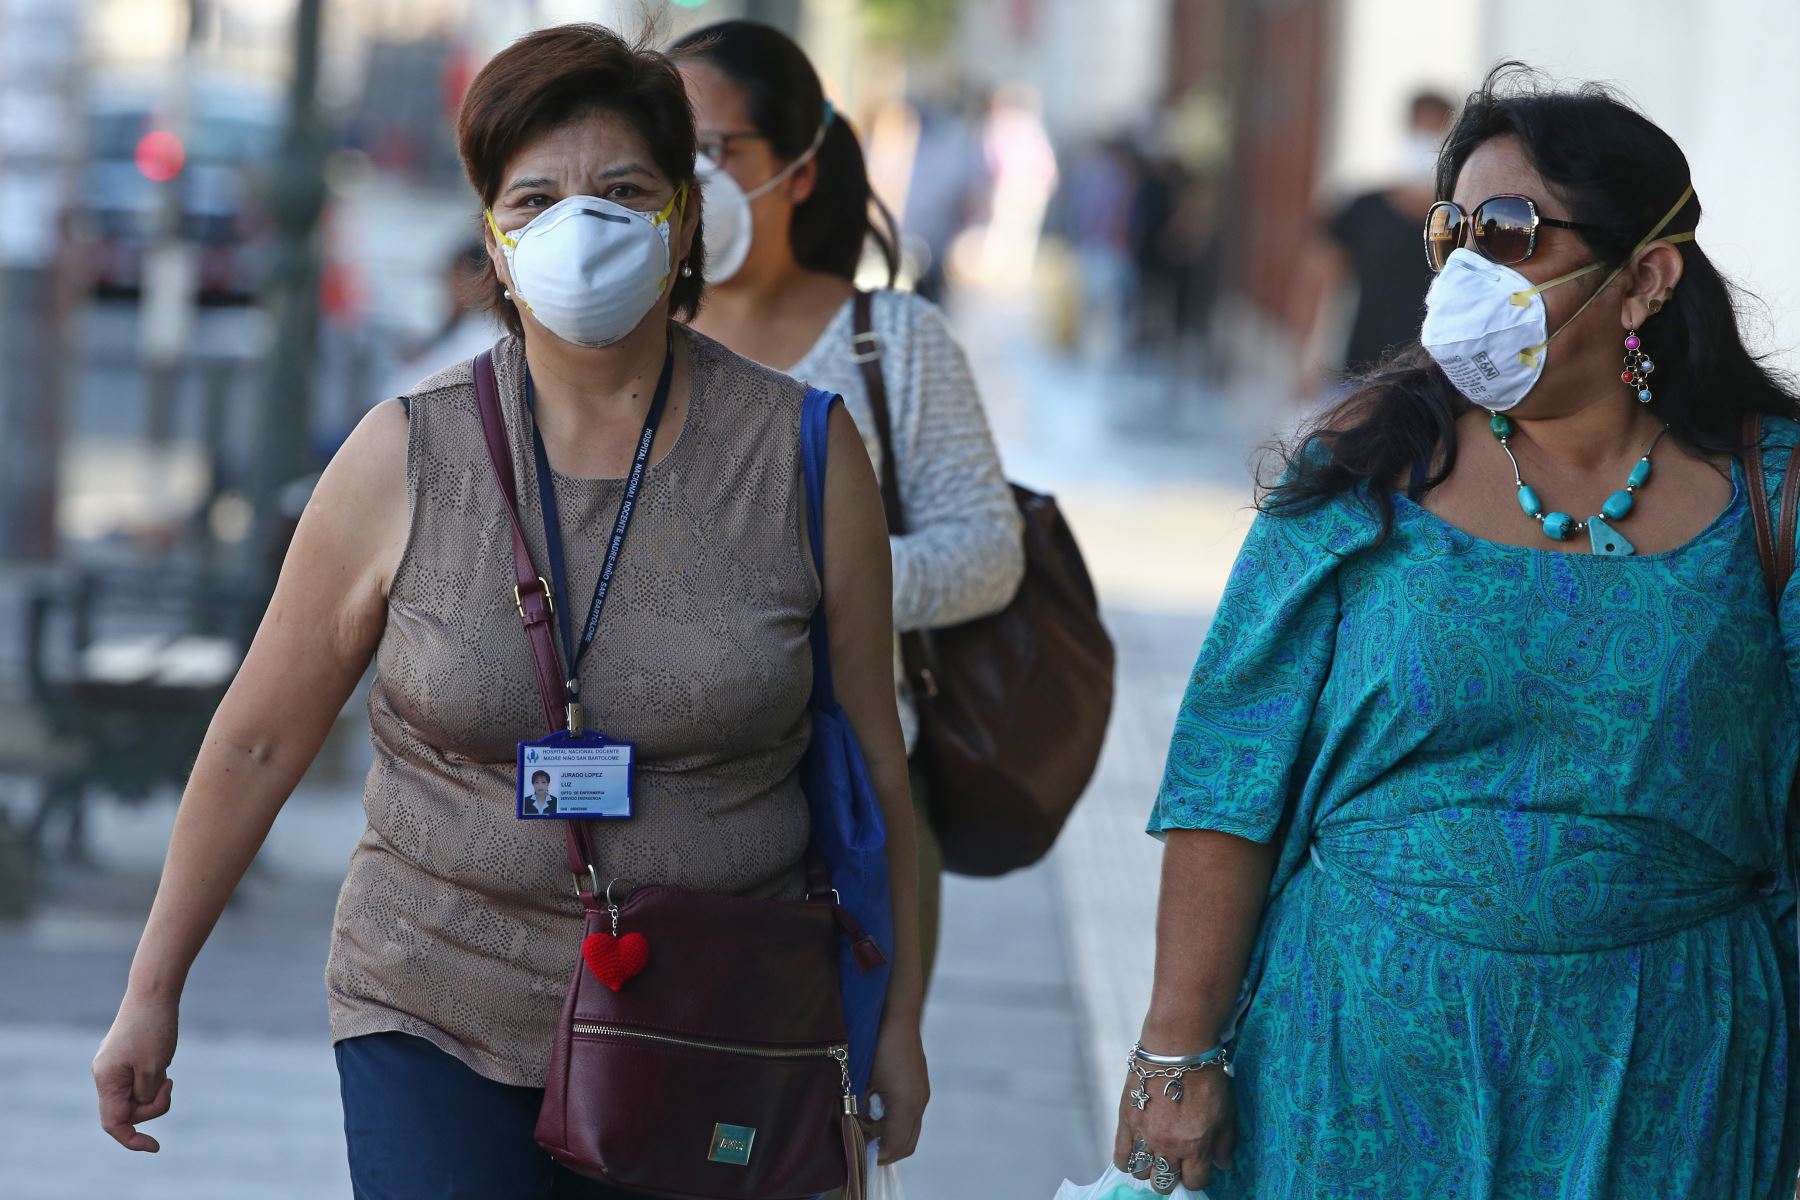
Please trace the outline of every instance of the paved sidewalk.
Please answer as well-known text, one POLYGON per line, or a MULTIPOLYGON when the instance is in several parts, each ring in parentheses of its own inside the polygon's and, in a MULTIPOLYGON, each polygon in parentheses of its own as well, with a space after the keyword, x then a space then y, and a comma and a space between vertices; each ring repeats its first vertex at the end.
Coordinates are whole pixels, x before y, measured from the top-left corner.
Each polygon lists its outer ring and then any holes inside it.
MULTIPOLYGON (((349 1194, 321 979, 337 882, 361 821, 357 793, 341 789, 298 795, 278 822, 267 850, 197 963, 185 999, 173 1111, 149 1127, 165 1146, 161 1155, 129 1155, 99 1132, 87 1066, 114 1008, 155 882, 147 871, 165 843, 172 803, 96 814, 96 843, 105 871, 58 874, 49 900, 31 921, 0 929, 0 963, 29 963, 0 992, 0 1195, 10 1200, 66 1200, 119 1193, 143 1200, 236 1200, 248 1194, 292 1200, 323 1200, 349 1194)), ((912 1200, 971 1196, 1036 1200, 1085 1167, 1091 1122, 1078 1014, 1060 939, 1056 874, 1049 865, 994 881, 951 879, 945 891, 946 930, 926 1030, 935 1088, 923 1149, 902 1171, 912 1200)))
MULTIPOLYGON (((1197 381, 1171 381, 1135 373, 1128 361, 1105 369, 1048 354, 1018 330, 1029 317, 1015 304, 991 299, 957 313, 1010 475, 1056 494, 1089 564, 1118 653, 1115 709, 1096 775, 1053 853, 1067 961, 1081 1015, 1091 1136, 1084 1180, 1096 1177, 1111 1148, 1127 1053, 1138 1034, 1152 979, 1160 847, 1143 831, 1160 778, 1179 700, 1252 514, 1252 479, 1263 445, 1297 418, 1274 379, 1245 376, 1224 392, 1197 381)), ((1264 364, 1275 377, 1281 364, 1264 364)))

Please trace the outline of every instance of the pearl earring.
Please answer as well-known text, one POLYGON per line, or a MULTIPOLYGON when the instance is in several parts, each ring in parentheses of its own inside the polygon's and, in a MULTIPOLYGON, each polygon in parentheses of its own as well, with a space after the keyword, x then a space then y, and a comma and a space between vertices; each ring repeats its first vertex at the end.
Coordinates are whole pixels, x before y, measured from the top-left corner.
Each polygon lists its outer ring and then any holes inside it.
POLYGON ((692 265, 684 263, 681 269, 680 273, 683 278, 690 278, 694 275, 692 265))

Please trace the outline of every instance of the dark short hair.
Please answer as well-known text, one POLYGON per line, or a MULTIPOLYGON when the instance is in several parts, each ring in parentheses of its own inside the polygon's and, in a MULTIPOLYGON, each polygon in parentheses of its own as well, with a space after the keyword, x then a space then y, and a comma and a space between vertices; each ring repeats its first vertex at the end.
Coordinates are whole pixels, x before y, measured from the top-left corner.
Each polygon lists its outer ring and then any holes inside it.
MULTIPOLYGON (((456 133, 465 172, 485 208, 497 200, 507 163, 530 142, 555 127, 596 112, 614 112, 629 122, 646 143, 657 168, 677 185, 687 183, 690 196, 698 194, 694 168, 697 136, 682 77, 666 56, 594 23, 574 23, 542 29, 524 36, 492 58, 474 77, 463 100, 456 133)), ((672 314, 686 319, 696 313, 703 285, 704 249, 698 231, 687 263, 693 274, 675 273, 670 286, 672 314)), ((475 298, 517 336, 523 325, 490 262, 484 266, 475 298)))
POLYGON ((551 781, 551 776, 546 770, 540 769, 533 772, 531 776, 531 781, 534 785, 540 778, 547 784, 551 781))
POLYGON ((828 104, 820 79, 802 48, 779 29, 756 21, 728 20, 699 29, 677 41, 670 53, 677 61, 694 60, 714 67, 743 92, 751 124, 767 139, 775 158, 788 163, 800 157, 825 130, 816 158, 817 178, 810 196, 792 211, 789 237, 796 260, 807 268, 853 281, 867 242, 875 245, 893 283, 899 268, 898 238, 893 217, 872 190, 861 145, 846 118, 828 104))

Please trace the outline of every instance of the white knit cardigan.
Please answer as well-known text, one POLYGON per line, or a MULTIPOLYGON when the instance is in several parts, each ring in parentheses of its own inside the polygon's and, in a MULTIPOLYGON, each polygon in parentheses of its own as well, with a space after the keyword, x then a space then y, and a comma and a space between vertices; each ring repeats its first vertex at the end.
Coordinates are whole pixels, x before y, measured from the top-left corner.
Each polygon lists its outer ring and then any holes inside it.
MULTIPOLYGON (((895 632, 953 625, 997 612, 1011 602, 1023 576, 1022 523, 1005 476, 966 357, 938 308, 913 293, 885 291, 873 295, 872 327, 880 342, 882 370, 891 414, 897 478, 907 532, 892 539, 895 632)), ((812 386, 842 394, 879 476, 882 465, 881 444, 860 366, 852 360, 853 301, 845 304, 790 374, 812 386)), ((896 683, 901 720, 909 753, 917 740, 917 719, 895 642, 896 683)))

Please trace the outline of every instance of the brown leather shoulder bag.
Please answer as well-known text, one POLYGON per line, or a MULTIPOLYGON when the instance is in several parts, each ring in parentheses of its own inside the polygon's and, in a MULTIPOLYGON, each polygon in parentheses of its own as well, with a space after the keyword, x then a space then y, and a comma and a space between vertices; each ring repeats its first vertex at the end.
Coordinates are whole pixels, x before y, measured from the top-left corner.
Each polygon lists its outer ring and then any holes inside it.
MULTIPOLYGON (((1014 599, 1002 612, 955 626, 902 634, 902 659, 919 715, 919 751, 928 783, 930 817, 949 870, 978 877, 997 875, 1034 863, 1048 852, 1095 770, 1113 704, 1115 655, 1083 557, 1054 499, 1014 484, 1011 489, 1024 521, 1025 576, 1014 599)), ((901 535, 908 530, 900 498, 890 407, 881 367, 882 346, 873 330, 871 294, 859 291, 853 303, 855 360, 861 367, 882 449, 881 489, 889 532, 901 535)))
MULTIPOLYGON (((598 880, 588 822, 564 819, 568 865, 586 917, 582 950, 567 992, 536 1131, 538 1143, 563 1165, 622 1190, 695 1200, 803 1200, 844 1186, 849 1200, 861 1198, 862 1138, 848 1064, 848 1039, 839 993, 837 955, 840 936, 874 948, 835 900, 820 862, 808 859, 808 900, 783 902, 720 896, 656 885, 625 890, 598 880)), ((532 652, 547 729, 564 729, 563 669, 552 638, 549 593, 524 539, 516 503, 515 482, 490 354, 475 361, 475 383, 486 447, 510 523, 519 613, 532 652)))

